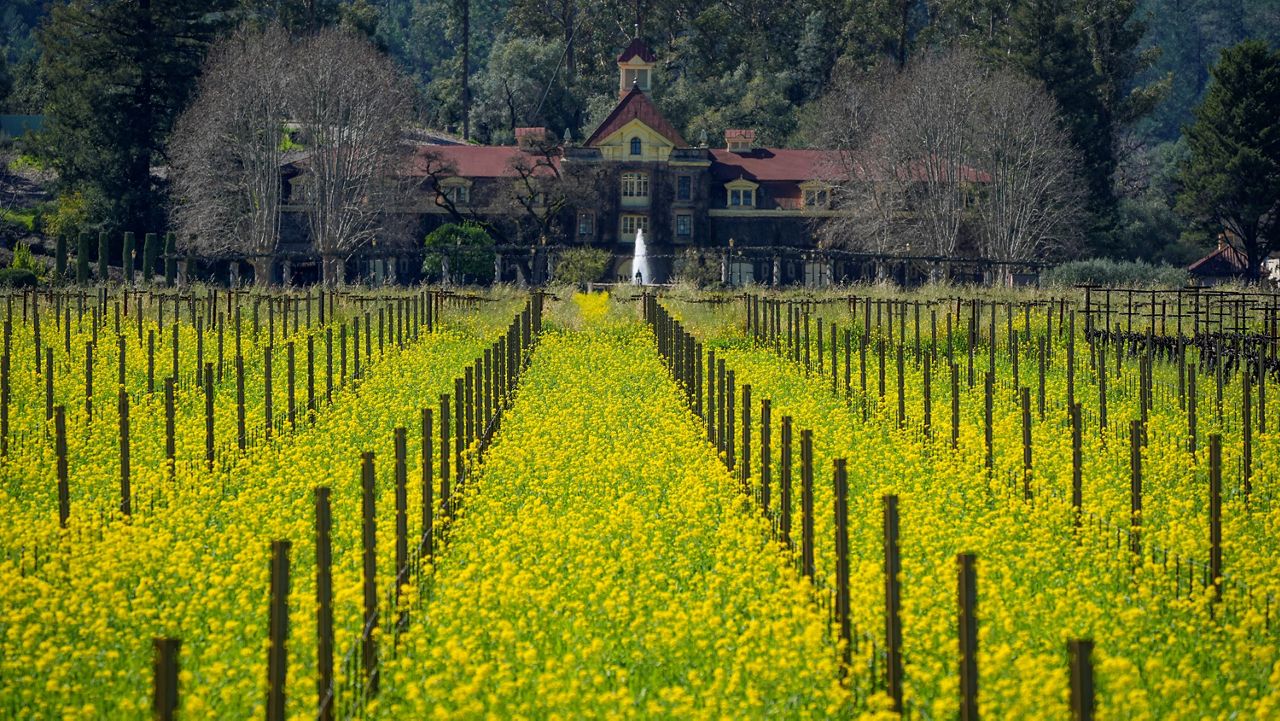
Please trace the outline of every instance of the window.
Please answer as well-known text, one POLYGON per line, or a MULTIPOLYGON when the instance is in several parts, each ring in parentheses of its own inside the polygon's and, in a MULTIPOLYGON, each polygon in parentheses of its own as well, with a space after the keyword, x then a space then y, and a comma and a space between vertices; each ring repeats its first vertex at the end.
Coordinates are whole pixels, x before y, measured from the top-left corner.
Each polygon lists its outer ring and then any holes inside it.
POLYGON ((647 69, 626 69, 624 74, 626 89, 628 90, 633 86, 637 86, 642 90, 648 90, 649 86, 647 69))
POLYGON ((643 215, 629 214, 623 214, 621 217, 622 234, 626 235, 634 235, 637 231, 642 229, 648 231, 648 217, 643 215))
POLYGON ((676 199, 683 201, 691 200, 691 190, 692 180, 691 176, 685 175, 679 175, 677 179, 676 199))
POLYGON ((641 139, 637 137, 638 138, 632 138, 630 142, 630 154, 634 156, 638 156, 642 154, 642 143, 641 139))
POLYGON ((675 218, 675 223, 676 235, 681 238, 690 238, 692 235, 692 216, 689 214, 677 214, 675 218))
POLYGON ((731 189, 729 192, 729 203, 730 207, 754 207, 754 190, 746 189, 731 189))
POLYGON ((633 199, 648 198, 649 194, 649 177, 647 173, 628 172, 622 174, 621 178, 622 182, 622 197, 625 199, 633 199))
POLYGON ((578 235, 584 237, 589 237, 594 235, 594 214, 585 212, 578 215, 578 235))
POLYGON ((826 208, 828 204, 828 191, 824 189, 808 189, 804 191, 804 207, 809 208, 826 208))
POLYGON ((469 199, 469 188, 465 185, 450 185, 442 188, 440 192, 448 201, 455 205, 462 205, 467 203, 469 199))

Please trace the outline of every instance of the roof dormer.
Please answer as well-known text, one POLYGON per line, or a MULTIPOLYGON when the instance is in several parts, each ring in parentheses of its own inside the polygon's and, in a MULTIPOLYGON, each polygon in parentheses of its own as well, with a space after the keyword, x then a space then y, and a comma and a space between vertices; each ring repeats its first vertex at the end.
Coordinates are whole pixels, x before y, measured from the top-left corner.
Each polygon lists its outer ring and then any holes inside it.
POLYGON ((755 131, 750 129, 727 129, 725 133, 726 149, 731 152, 749 152, 753 149, 755 141, 755 131))
POLYGON ((656 56, 648 46, 637 37, 628 46, 617 58, 617 62, 619 69, 619 96, 624 96, 635 87, 646 93, 651 90, 653 70, 656 64, 656 56))

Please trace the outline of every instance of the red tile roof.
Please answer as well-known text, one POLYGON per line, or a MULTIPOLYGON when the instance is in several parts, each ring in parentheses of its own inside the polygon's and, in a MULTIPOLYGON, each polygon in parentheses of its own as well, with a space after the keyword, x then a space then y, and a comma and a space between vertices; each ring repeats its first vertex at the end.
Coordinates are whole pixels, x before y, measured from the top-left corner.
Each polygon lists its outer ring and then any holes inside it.
POLYGON ((657 60, 656 56, 650 48, 640 39, 636 37, 617 58, 617 62, 622 63, 636 57, 645 62, 649 63, 653 63, 657 60))
MULTIPOLYGON (((749 151, 734 152, 724 149, 711 149, 712 163, 711 172, 718 181, 725 182, 741 178, 757 182, 774 181, 803 182, 809 180, 825 180, 831 182, 839 182, 847 178, 849 173, 839 150, 755 148, 749 151)), ((861 179, 884 180, 885 172, 870 164, 854 159, 853 173, 861 179)), ((964 179, 970 182, 990 182, 990 176, 986 173, 966 167, 963 172, 964 179)), ((916 177, 924 177, 923 168, 917 167, 911 170, 916 177)))
POLYGON ((584 143, 589 148, 621 128, 632 120, 638 120, 664 137, 679 148, 689 146, 684 139, 652 102, 638 87, 633 87, 622 99, 614 109, 584 143))
POLYGON ((723 149, 711 149, 712 160, 711 172, 718 181, 725 182, 741 178, 757 182, 774 181, 791 181, 800 182, 816 179, 834 179, 844 174, 836 152, 825 150, 756 148, 748 152, 733 152, 723 149))
MULTIPOLYGON (((517 146, 433 145, 419 147, 415 151, 409 175, 423 177, 435 172, 469 178, 504 177, 519 177, 514 165, 523 157, 531 165, 536 159, 517 146)), ((558 163, 558 157, 553 162, 558 163)))

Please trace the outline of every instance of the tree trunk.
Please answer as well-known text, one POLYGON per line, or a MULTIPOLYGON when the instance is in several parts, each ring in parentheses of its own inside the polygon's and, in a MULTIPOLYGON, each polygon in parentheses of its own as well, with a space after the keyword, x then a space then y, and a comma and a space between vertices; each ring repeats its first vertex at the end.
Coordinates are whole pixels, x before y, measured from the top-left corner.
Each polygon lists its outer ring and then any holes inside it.
POLYGON ((255 286, 259 288, 266 288, 270 283, 271 260, 269 256, 268 257, 254 258, 251 263, 253 269, 255 286))

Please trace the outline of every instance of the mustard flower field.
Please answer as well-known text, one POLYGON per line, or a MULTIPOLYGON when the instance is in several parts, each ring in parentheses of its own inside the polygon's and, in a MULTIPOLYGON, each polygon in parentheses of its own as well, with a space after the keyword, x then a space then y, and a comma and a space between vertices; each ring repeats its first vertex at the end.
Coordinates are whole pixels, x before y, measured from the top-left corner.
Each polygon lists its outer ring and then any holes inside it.
POLYGON ((197 290, 44 290, 0 298, 0 718, 766 719, 1280 719, 1280 513, 1274 506, 1280 455, 1276 295, 1082 289, 1070 292, 852 289, 816 294, 617 288, 612 293, 420 290, 276 292, 197 290))

